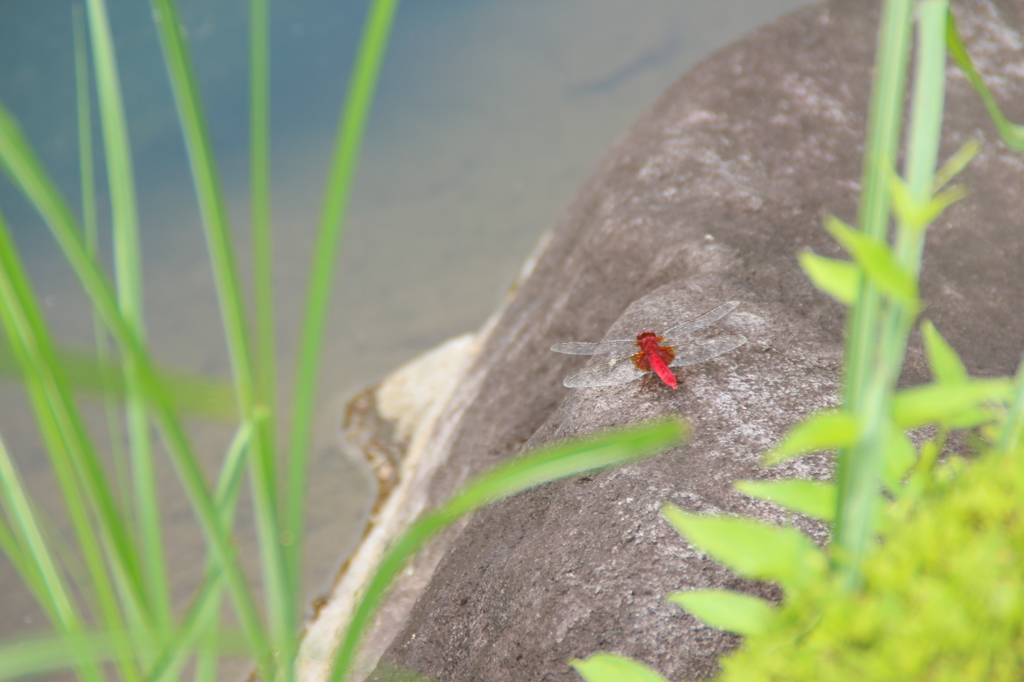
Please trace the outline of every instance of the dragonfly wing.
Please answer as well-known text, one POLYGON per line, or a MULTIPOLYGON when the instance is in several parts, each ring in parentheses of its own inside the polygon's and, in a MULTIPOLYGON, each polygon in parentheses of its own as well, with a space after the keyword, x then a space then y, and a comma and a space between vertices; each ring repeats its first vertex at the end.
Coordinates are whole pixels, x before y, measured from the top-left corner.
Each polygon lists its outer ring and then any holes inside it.
POLYGON ((688 347, 684 350, 677 348, 677 353, 670 366, 676 367, 697 364, 711 359, 734 349, 746 343, 747 339, 741 335, 730 335, 716 338, 701 344, 688 347))
POLYGON ((611 359, 600 361, 569 374, 563 381, 564 386, 572 388, 608 386, 613 386, 623 384, 642 376, 645 372, 637 368, 633 363, 630 357, 620 357, 611 359))
POLYGON ((692 332, 703 328, 715 322, 729 314, 740 305, 740 301, 730 301, 702 315, 695 319, 680 324, 665 331, 662 335, 666 344, 671 345, 676 345, 681 338, 692 332))
POLYGON ((614 353, 620 355, 632 354, 638 350, 636 342, 632 340, 618 340, 600 343, 586 342, 567 342, 554 344, 550 350, 560 353, 582 355, 607 354, 614 353))

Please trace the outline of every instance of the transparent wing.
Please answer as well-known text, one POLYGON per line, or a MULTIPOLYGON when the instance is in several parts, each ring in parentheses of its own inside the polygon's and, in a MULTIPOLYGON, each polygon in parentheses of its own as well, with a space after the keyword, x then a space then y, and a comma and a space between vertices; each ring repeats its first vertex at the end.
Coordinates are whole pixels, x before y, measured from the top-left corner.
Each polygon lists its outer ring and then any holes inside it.
POLYGON ((697 364, 711 359, 734 349, 746 343, 747 339, 741 335, 730 335, 716 338, 698 345, 691 345, 684 348, 676 347, 676 355, 670 366, 676 367, 697 364))
POLYGON ((565 387, 572 388, 607 386, 613 386, 626 383, 642 376, 645 372, 637 369, 630 357, 616 358, 597 362, 574 372, 565 377, 563 383, 565 387))
POLYGON ((587 342, 567 342, 555 344, 551 347, 552 351, 569 354, 582 355, 607 354, 631 355, 638 350, 635 340, 616 340, 601 343, 587 342))
POLYGON ((692 320, 680 324, 665 331, 662 335, 665 344, 674 345, 680 342, 682 338, 694 331, 701 329, 715 322, 729 314, 740 305, 740 301, 730 301, 692 320))

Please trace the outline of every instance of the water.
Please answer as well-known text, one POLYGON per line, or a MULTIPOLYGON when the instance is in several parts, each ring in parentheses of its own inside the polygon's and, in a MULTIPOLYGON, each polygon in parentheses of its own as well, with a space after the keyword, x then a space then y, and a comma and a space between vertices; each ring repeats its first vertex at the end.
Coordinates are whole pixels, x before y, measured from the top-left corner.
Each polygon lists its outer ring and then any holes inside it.
MULTIPOLYGON (((592 166, 621 132, 687 68, 744 33, 804 3, 797 0, 639 0, 628 2, 605 0, 406 0, 399 13, 364 150, 343 248, 321 379, 305 573, 308 597, 323 589, 358 535, 369 493, 366 473, 340 456, 332 439, 345 398, 400 364, 452 335, 476 329, 494 307, 542 232, 549 228, 592 166)), ((226 378, 228 367, 199 220, 147 3, 110 3, 137 165, 146 271, 147 326, 158 358, 166 364, 226 378)), ((274 209, 279 343, 285 393, 289 385, 310 251, 337 115, 364 11, 362 5, 325 0, 273 4, 274 209)), ((0 0, 0 98, 18 117, 47 164, 77 206, 73 75, 69 0, 28 3, 0 0)), ((196 62, 240 248, 247 248, 246 3, 226 0, 182 0, 182 11, 196 62)), ((68 342, 87 345, 92 337, 91 316, 42 225, 1 180, 0 205, 14 229, 54 328, 68 342)), ((56 532, 64 531, 62 506, 18 386, 0 386, 0 430, 56 532)), ((168 484, 165 517, 170 572, 176 593, 184 600, 201 575, 205 551, 181 491, 168 484)), ((40 631, 47 625, 10 566, 0 558, 0 639, 40 631)), ((212 473, 231 434, 227 427, 198 421, 190 426, 212 473)), ((254 547, 247 500, 240 505, 242 546, 254 547)), ((87 404, 97 434, 105 419, 98 404, 87 404)))

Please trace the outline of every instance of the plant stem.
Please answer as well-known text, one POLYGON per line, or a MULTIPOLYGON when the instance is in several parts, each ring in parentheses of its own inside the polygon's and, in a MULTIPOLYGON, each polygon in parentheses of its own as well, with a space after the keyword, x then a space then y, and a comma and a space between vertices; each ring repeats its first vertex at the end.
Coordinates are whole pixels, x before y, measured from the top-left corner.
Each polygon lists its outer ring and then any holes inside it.
MULTIPOLYGON (((856 583, 859 557, 863 548, 863 539, 872 526, 873 502, 877 494, 871 487, 877 479, 881 461, 874 457, 881 436, 880 387, 871 383, 878 381, 876 349, 881 301, 877 287, 863 275, 859 295, 850 315, 847 333, 845 406, 857 419, 862 431, 862 446, 840 450, 836 475, 838 491, 834 543, 834 555, 849 587, 856 583)), ((883 6, 876 55, 874 80, 863 163, 862 188, 858 224, 865 234, 879 241, 886 240, 889 222, 889 199, 887 183, 898 146, 910 42, 912 0, 887 0, 883 6)))
POLYGON ((323 345, 323 339, 338 250, 344 229, 344 220, 378 77, 399 0, 373 0, 369 9, 338 130, 312 262, 298 356, 292 411, 288 458, 288 494, 284 528, 290 543, 287 548, 288 565, 291 575, 298 577, 303 548, 304 513, 313 416, 323 345))

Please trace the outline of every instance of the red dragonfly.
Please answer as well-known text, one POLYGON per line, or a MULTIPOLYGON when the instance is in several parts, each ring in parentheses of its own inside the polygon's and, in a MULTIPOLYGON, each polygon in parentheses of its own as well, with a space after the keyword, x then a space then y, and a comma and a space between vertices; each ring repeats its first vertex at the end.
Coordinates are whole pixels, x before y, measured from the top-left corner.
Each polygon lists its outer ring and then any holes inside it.
POLYGON ((609 359, 585 367, 566 376, 563 382, 569 388, 612 386, 627 383, 653 371, 663 382, 673 389, 677 389, 677 379, 669 368, 698 364, 734 349, 747 342, 743 335, 731 335, 718 337, 702 343, 683 346, 684 337, 725 317, 741 304, 737 301, 730 301, 690 321, 674 326, 659 335, 651 331, 641 331, 635 339, 617 340, 598 343, 584 342, 557 343, 550 349, 556 352, 580 355, 609 355, 609 359))

